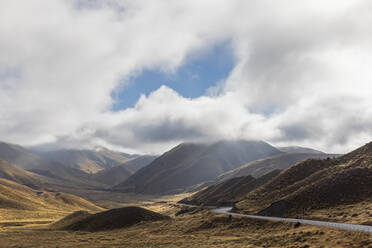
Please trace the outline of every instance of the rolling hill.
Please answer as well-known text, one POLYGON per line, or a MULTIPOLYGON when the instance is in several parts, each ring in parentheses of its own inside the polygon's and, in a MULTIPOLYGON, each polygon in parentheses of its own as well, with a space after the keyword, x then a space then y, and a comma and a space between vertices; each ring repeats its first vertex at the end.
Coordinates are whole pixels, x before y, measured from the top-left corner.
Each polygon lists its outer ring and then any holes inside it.
POLYGON ((221 174, 225 172, 236 168, 248 162, 281 153, 278 149, 262 141, 247 141, 240 140, 236 141, 222 141, 209 144, 185 143, 181 144, 160 156, 147 166, 141 169, 135 173, 125 181, 115 186, 114 189, 119 191, 140 193, 145 194, 162 194, 182 192, 188 187, 209 180, 214 179, 221 174))
POLYGON ((367 200, 368 201, 372 200, 372 142, 352 152, 338 158, 329 159, 309 159, 299 163, 283 172, 272 180, 247 194, 244 199, 236 205, 238 211, 248 213, 256 213, 264 215, 283 216, 292 216, 304 209, 308 210, 321 209, 339 205, 352 204, 367 200))
POLYGON ((0 160, 0 178, 1 178, 16 182, 20 184, 25 185, 31 188, 35 189, 39 189, 44 187, 44 183, 42 182, 46 180, 46 178, 44 177, 39 175, 16 167, 3 160, 0 160))
POLYGON ((57 192, 50 192, 31 189, 31 188, 6 179, 0 178, 0 210, 4 215, 4 211, 11 210, 45 211, 56 210, 66 212, 80 210, 80 209, 92 211, 98 211, 103 209, 98 207, 92 203, 79 197, 69 194, 57 192))
POLYGON ((279 174, 281 170, 275 170, 257 179, 249 175, 248 176, 236 177, 208 187, 207 188, 196 193, 190 197, 184 199, 180 201, 180 203, 194 205, 200 205, 223 206, 223 205, 230 206, 240 200, 247 194, 254 189, 262 185, 270 180, 279 174))

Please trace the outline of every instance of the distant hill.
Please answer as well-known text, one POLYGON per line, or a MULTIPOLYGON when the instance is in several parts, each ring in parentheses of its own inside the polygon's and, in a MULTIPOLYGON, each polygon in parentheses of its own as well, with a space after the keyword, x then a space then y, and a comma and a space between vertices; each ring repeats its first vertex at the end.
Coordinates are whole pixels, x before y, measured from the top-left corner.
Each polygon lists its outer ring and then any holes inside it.
POLYGON ((242 212, 266 215, 283 216, 292 215, 305 209, 320 209, 345 204, 352 204, 367 200, 372 200, 372 142, 350 153, 335 159, 309 159, 299 163, 283 172, 277 177, 260 187, 248 193, 244 199, 237 204, 237 210, 242 212))
POLYGON ((72 195, 64 193, 56 192, 50 192, 32 189, 24 185, 19 184, 13 181, 0 178, 0 210, 1 212, 9 210, 20 210, 37 211, 41 210, 45 211, 50 210, 71 211, 75 211, 80 209, 92 211, 98 211, 103 209, 98 207, 92 203, 79 197, 72 195))
POLYGON ((87 173, 93 173, 116 166, 135 158, 131 155, 119 152, 115 152, 104 148, 102 148, 95 150, 72 150, 74 149, 66 150, 58 150, 41 153, 50 160, 58 162, 66 166, 83 171, 87 173))
POLYGON ((133 172, 133 173, 144 167, 148 165, 152 162, 157 158, 157 156, 147 155, 141 155, 137 157, 123 163, 118 166, 123 166, 127 168, 133 172))
POLYGON ((60 163, 53 161, 51 161, 41 155, 37 154, 18 145, 16 145, 0 142, 0 160, 3 160, 16 167, 42 176, 45 178, 50 178, 46 181, 53 182, 48 184, 52 188, 59 190, 63 188, 79 187, 80 188, 93 188, 102 187, 103 185, 93 180, 90 175, 80 170, 68 167, 60 163))
POLYGON ((313 158, 319 158, 336 157, 340 155, 335 154, 313 153, 284 153, 276 155, 247 163, 236 169, 227 172, 221 175, 217 179, 217 181, 221 181, 232 178, 237 177, 243 176, 250 175, 254 177, 259 177, 270 172, 274 170, 284 170, 289 168, 295 164, 306 159, 313 158))
POLYGON ((290 146, 286 147, 277 147, 280 151, 288 153, 297 153, 312 154, 310 153, 319 154, 324 154, 324 152, 310 148, 297 146, 290 146))
POLYGON ((238 177, 233 178, 208 187, 205 189, 198 192, 190 197, 184 199, 179 202, 181 203, 193 205, 202 205, 221 206, 225 205, 230 206, 236 202, 242 199, 247 193, 269 181, 280 173, 280 170, 275 170, 257 179, 249 175, 248 176, 238 177))
POLYGON ((240 140, 238 141, 222 141, 209 144, 183 143, 172 149, 156 159, 149 165, 139 170, 125 181, 114 187, 115 190, 148 194, 161 194, 183 192, 187 187, 209 180, 214 179, 221 174, 225 172, 236 168, 248 162, 281 153, 278 149, 262 141, 246 141, 240 140))
POLYGON ((152 162, 156 157, 155 156, 143 155, 145 156, 140 156, 116 166, 100 171, 92 176, 95 180, 104 184, 113 186, 124 181, 128 178, 138 170, 145 166, 146 166, 152 162))
POLYGON ((93 178, 97 181, 107 185, 115 185, 125 180, 130 177, 133 173, 130 169, 125 166, 120 165, 104 170, 103 170, 93 175, 93 178))
POLYGON ((94 214, 89 214, 85 212, 80 211, 71 215, 67 216, 59 221, 53 224, 52 227, 63 230, 84 231, 92 231, 90 232, 109 230, 132 226, 133 225, 142 222, 156 221, 170 219, 169 217, 149 210, 138 207, 122 207, 124 208, 113 209, 101 212, 94 214))

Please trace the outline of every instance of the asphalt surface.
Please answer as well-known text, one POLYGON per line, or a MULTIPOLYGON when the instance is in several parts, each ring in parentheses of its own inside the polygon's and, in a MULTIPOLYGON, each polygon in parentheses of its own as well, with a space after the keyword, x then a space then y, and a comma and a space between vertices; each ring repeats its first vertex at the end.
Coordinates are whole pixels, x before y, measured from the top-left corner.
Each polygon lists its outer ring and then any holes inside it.
POLYGON ((222 208, 212 209, 211 212, 217 214, 223 214, 227 215, 244 217, 253 219, 257 219, 273 221, 278 221, 291 222, 312 225, 317 226, 321 226, 339 229, 352 231, 356 231, 372 233, 372 226, 362 225, 351 224, 339 223, 332 222, 318 221, 302 219, 287 218, 275 217, 264 216, 250 215, 236 213, 230 212, 232 208, 233 207, 224 207, 222 208))

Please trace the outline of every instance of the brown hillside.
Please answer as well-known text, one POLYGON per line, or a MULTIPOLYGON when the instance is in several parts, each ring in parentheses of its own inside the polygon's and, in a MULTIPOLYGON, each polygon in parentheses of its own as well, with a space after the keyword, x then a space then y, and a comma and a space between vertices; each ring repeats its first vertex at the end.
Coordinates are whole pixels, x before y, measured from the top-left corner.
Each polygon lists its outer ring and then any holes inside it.
POLYGON ((249 193, 242 201, 237 204, 237 208, 241 211, 249 213, 258 213, 266 215, 292 215, 304 209, 320 209, 345 204, 357 203, 366 200, 372 200, 372 143, 371 143, 339 158, 319 160, 320 159, 310 159, 299 163, 287 170, 283 172, 278 176, 264 185, 249 193))
POLYGON ((148 222, 161 220, 170 219, 169 217, 149 210, 138 207, 125 207, 123 208, 113 209, 105 211, 90 215, 87 215, 83 213, 76 214, 68 216, 55 224, 54 226, 58 226, 58 228, 63 230, 86 231, 90 231, 92 232, 99 231, 116 229, 131 226, 140 222, 148 222), (67 225, 63 225, 64 222, 67 225))
POLYGON ((56 192, 38 191, 12 181, 4 179, 0 179, 0 211, 6 211, 7 209, 39 211, 57 210, 66 211, 72 211, 82 209, 86 210, 95 211, 100 210, 101 208, 88 201, 76 196, 64 193, 56 192))

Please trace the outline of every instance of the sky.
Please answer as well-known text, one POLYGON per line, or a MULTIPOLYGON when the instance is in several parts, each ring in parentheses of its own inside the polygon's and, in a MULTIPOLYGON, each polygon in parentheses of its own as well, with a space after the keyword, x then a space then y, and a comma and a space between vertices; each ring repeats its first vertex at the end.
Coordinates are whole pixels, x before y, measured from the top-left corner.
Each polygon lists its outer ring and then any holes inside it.
POLYGON ((372 2, 367 0, 294 1, 256 0, 165 0, 161 1, 141 0, 31 0, 27 1, 1 0, 0 8, 0 140, 43 149, 77 148, 84 149, 100 146, 128 152, 159 154, 182 142, 202 142, 226 139, 263 140, 277 146, 298 145, 307 146, 330 152, 347 152, 372 140, 372 2))

